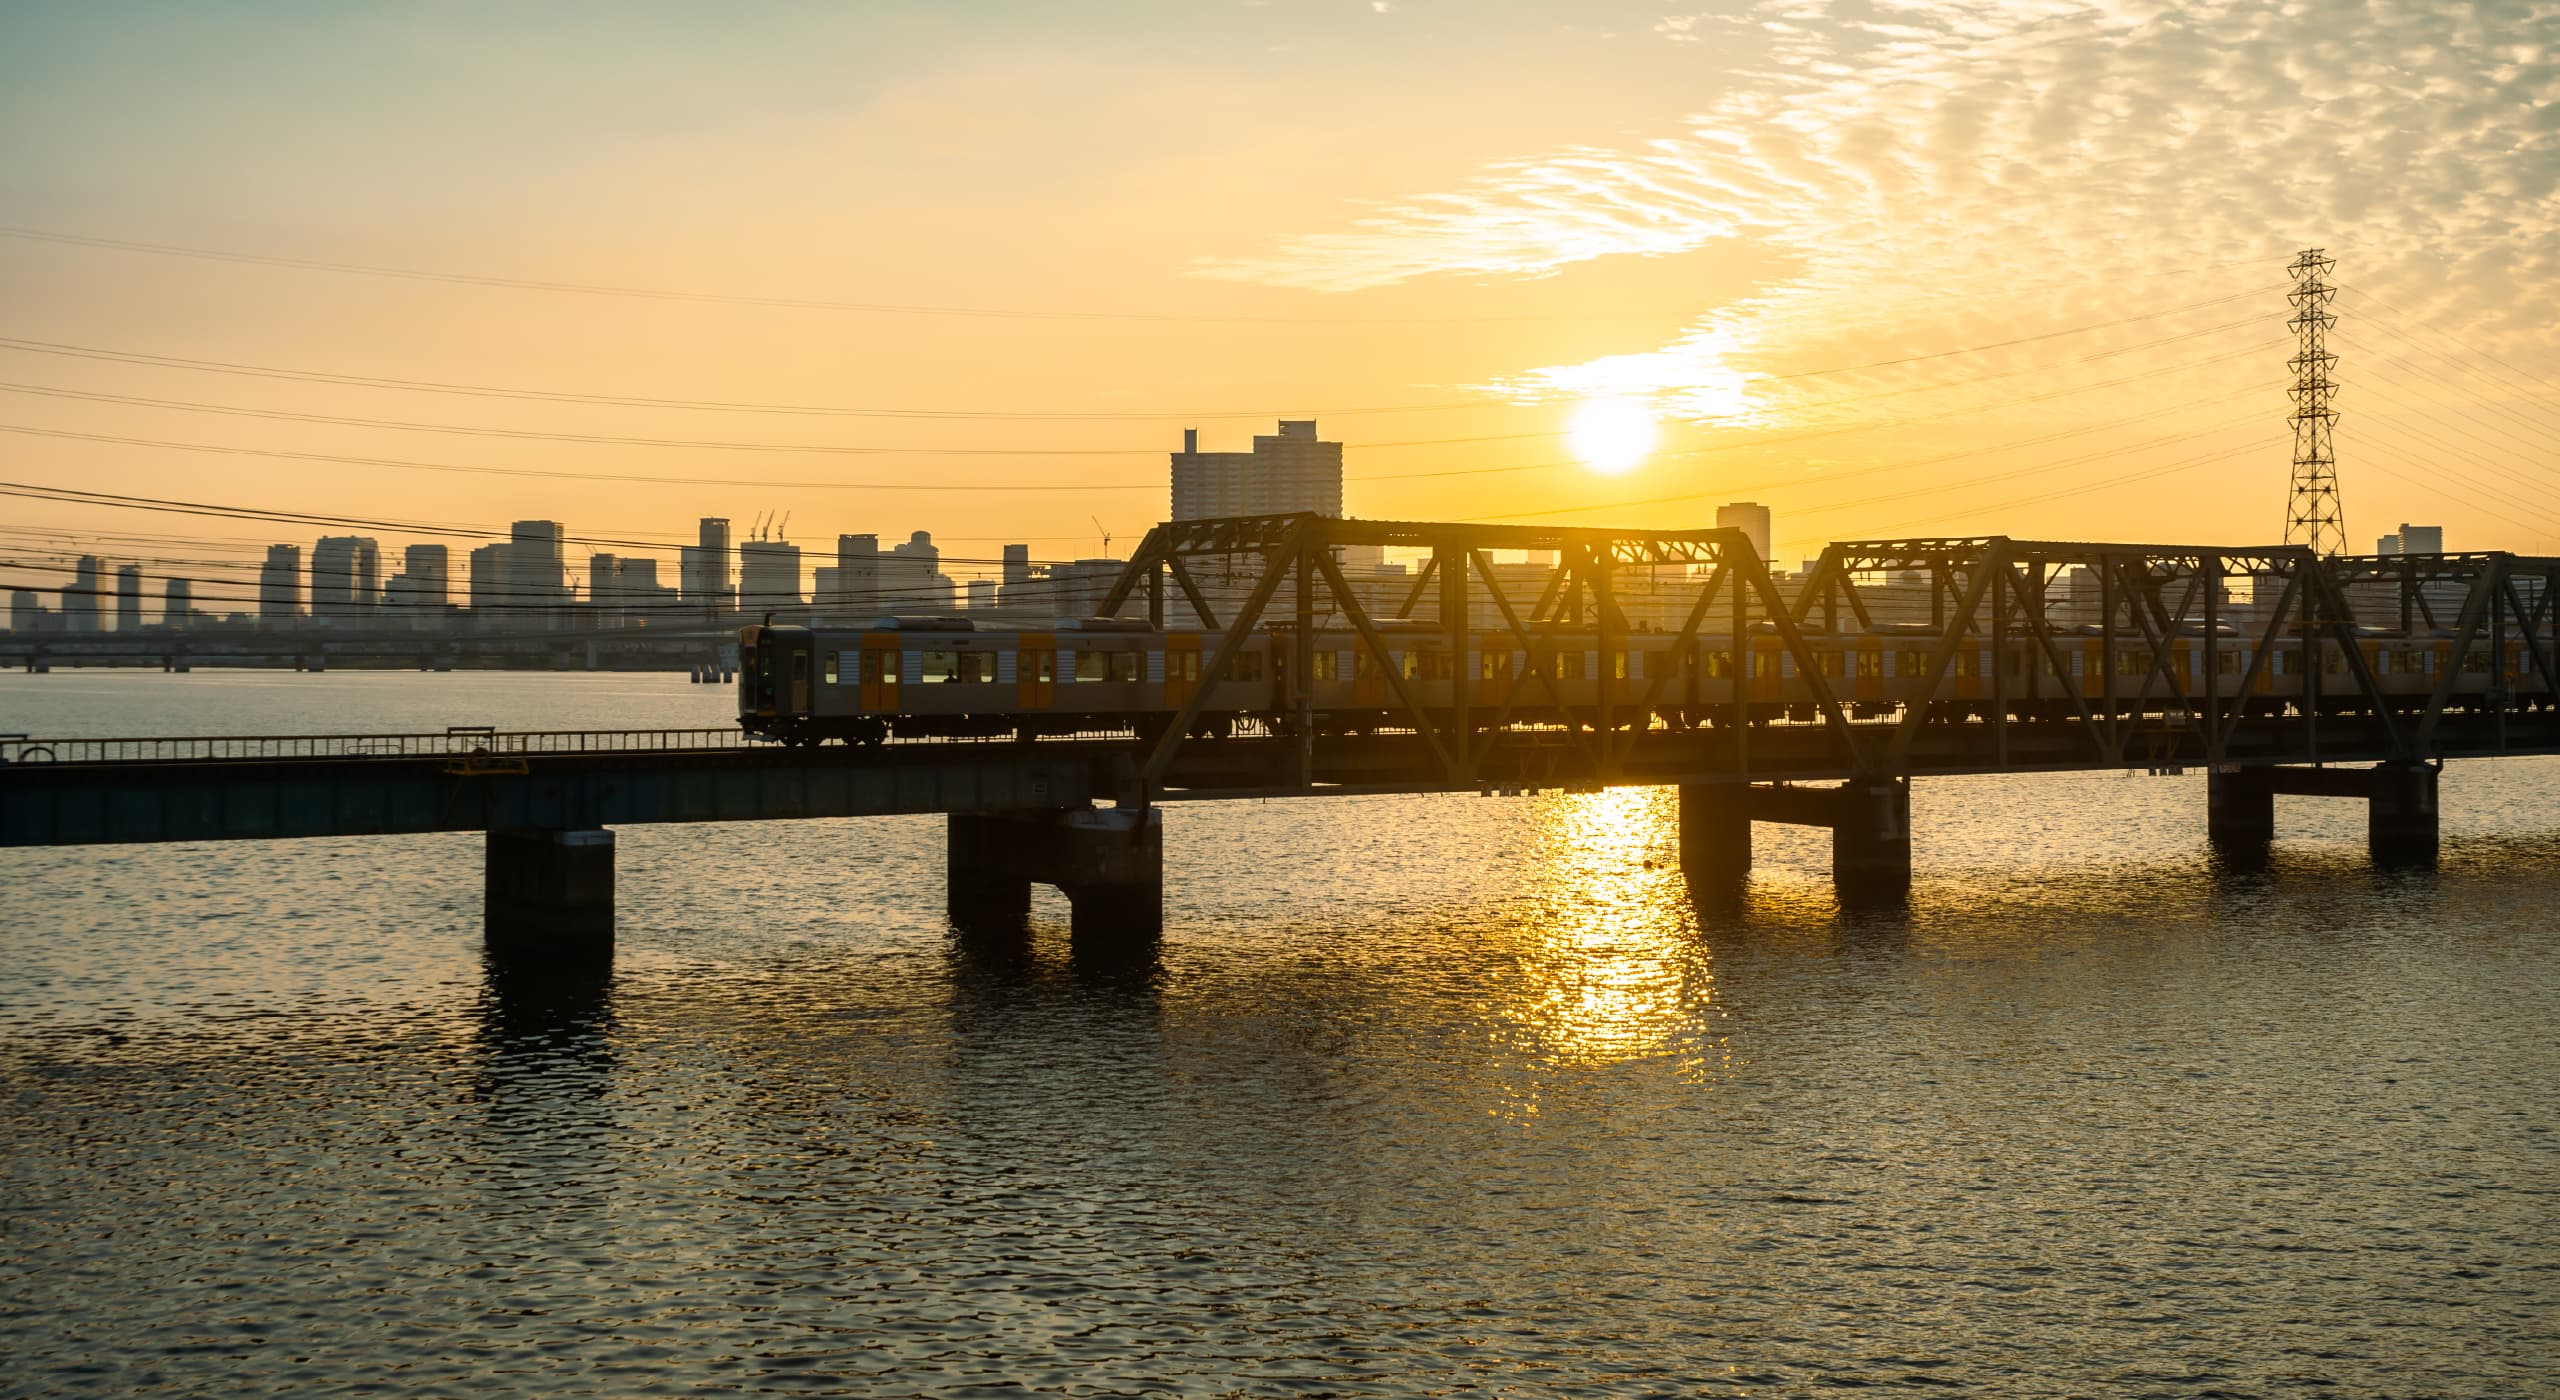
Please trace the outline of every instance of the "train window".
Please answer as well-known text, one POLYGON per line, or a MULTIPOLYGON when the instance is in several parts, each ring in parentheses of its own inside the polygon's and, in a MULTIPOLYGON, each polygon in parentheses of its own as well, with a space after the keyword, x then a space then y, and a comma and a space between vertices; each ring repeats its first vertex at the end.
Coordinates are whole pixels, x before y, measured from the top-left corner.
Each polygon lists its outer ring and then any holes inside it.
POLYGON ((1578 651, 1562 651, 1549 654, 1553 657, 1553 677, 1558 680, 1579 680, 1583 678, 1583 655, 1578 651))
POLYGON ((1200 678, 1201 656, 1197 651, 1169 652, 1167 656, 1167 679, 1172 681, 1195 682, 1200 678))
POLYGON ((2222 649, 2217 651, 2216 669, 2218 674, 2225 676, 2238 676, 2245 670, 2247 656, 2238 650, 2222 649))
POLYGON ((809 653, 795 650, 791 655, 791 679, 796 683, 806 683, 809 672, 809 653))
POLYGON ((1506 679, 1511 673, 1512 655, 1508 650, 1498 651, 1486 651, 1479 654, 1479 679, 1486 680, 1506 679))
POLYGON ((1027 650, 1020 653, 1017 664, 1018 674, 1023 678, 1038 684, 1053 684, 1055 658, 1054 653, 1047 650, 1027 650))
POLYGON ((1843 674, 1843 656, 1840 652, 1826 650, 1817 654, 1819 673, 1825 677, 1837 678, 1843 674))
POLYGON ((996 678, 996 655, 991 652, 961 652, 957 659, 957 679, 964 683, 992 683, 996 678))
POLYGON ((1087 650, 1076 653, 1074 679, 1078 682, 1100 682, 1109 679, 1109 660, 1107 654, 1099 651, 1087 650))
POLYGON ((1865 649, 1856 653, 1855 674, 1860 679, 1881 678, 1883 654, 1880 649, 1865 649))
POLYGON ((2341 650, 2324 650, 2322 670, 2325 675, 2344 675, 2347 670, 2346 657, 2341 650))
POLYGON ((840 683, 842 653, 835 651, 825 652, 822 673, 822 679, 825 684, 836 685, 840 683))
POLYGON ((865 653, 864 660, 865 674, 883 687, 895 687, 900 681, 900 652, 893 650, 872 650, 865 653))
POLYGON ((1367 648, 1363 647, 1354 651, 1353 656, 1355 679, 1366 680, 1375 678, 1378 673, 1378 668, 1372 655, 1367 648))
POLYGON ((2482 650, 2467 651, 2462 659, 2460 670, 2466 673, 2486 673, 2489 668, 2487 651, 2482 650))
POLYGON ((1312 653, 1311 678, 1316 681, 1331 681, 1339 679, 1339 654, 1329 650, 1319 650, 1312 653))
POLYGON ((1729 678, 1733 673, 1732 653, 1728 650, 1710 650, 1705 653, 1705 674, 1711 678, 1729 678))
POLYGON ((1259 682, 1263 675, 1263 654, 1253 651, 1240 651, 1230 657, 1226 670, 1226 680, 1238 682, 1259 682))
POLYGON ((1629 655, 1625 650, 1612 652, 1614 679, 1625 680, 1629 678, 1629 655))
POLYGON ((1133 682, 1139 680, 1141 675, 1141 654, 1134 651, 1115 651, 1110 654, 1110 679, 1122 682, 1133 682))
POLYGON ((926 650, 920 653, 920 680, 926 684, 954 682, 958 680, 958 652, 950 650, 926 650))

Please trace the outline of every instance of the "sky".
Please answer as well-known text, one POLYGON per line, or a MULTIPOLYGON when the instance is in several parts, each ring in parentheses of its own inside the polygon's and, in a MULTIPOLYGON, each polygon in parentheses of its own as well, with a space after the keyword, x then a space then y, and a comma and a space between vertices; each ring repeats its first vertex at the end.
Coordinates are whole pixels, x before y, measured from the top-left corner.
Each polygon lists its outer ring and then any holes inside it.
MULTIPOLYGON (((2306 245, 2337 258, 2338 477, 2355 548, 2407 521, 2443 524, 2449 547, 2559 553, 2560 4, 1810 1, 1693 5, 1396 0, 1116 4, 0 5, 0 481, 338 518, 485 528, 549 517, 599 548, 671 558, 698 515, 763 518, 816 554, 842 532, 932 531, 955 561, 1026 541, 1039 559, 1118 553, 1168 511, 1166 456, 1191 426, 1216 450, 1305 415, 1347 446, 1347 510, 1368 517, 1696 528, 1728 499, 1770 505, 1782 563, 1837 539, 1956 534, 2250 545, 2282 538, 2290 457, 2286 263, 2306 245)), ((2 578, 88 551, 212 577, 305 527, 16 498, 0 508, 2 578)))

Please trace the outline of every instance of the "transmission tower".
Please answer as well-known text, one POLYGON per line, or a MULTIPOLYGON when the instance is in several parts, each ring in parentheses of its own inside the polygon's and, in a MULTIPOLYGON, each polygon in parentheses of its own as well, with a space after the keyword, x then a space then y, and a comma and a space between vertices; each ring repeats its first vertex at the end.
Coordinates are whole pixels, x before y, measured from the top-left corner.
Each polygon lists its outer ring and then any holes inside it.
POLYGON ((2291 390, 2294 447, 2285 541, 2306 544, 2322 557, 2344 554, 2346 543, 2334 454, 2333 429, 2337 416, 2332 403, 2337 386, 2331 376, 2338 357, 2326 348, 2326 334, 2337 322, 2329 308, 2338 288, 2325 279, 2336 263, 2320 248, 2303 249, 2287 269, 2294 282, 2288 298, 2295 311, 2287 324, 2297 333, 2297 351, 2288 364, 2297 376, 2291 390))

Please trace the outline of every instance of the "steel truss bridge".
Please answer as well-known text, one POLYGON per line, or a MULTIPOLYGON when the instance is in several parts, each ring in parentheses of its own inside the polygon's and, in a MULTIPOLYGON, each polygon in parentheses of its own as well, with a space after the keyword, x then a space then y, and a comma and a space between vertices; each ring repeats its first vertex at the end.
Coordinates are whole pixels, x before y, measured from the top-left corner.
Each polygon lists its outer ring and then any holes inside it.
POLYGON ((1681 788, 1683 860, 1705 895, 1748 870, 1754 820, 1829 825, 1842 897, 1897 897, 1909 885, 1911 780, 1947 774, 2118 769, 2210 771, 2212 843, 2235 861, 2264 852, 2278 792, 2365 798, 2378 860, 2434 858, 2436 773, 2447 758, 2560 753, 2560 560, 2497 553, 2323 559, 2300 547, 2220 548, 1961 538, 1841 542, 1784 588, 1742 533, 1383 522, 1286 515, 1167 523, 1149 532, 1104 601, 1105 615, 1141 606, 1160 624, 1175 601, 1206 626, 1204 675, 1218 676, 1250 637, 1291 649, 1284 677, 1311 677, 1317 631, 1348 632, 1389 696, 1377 722, 1329 731, 1300 687, 1281 682, 1281 722, 1203 734, 1204 686, 1142 734, 891 741, 875 747, 784 748, 714 731, 65 740, 0 736, 0 846, 487 830, 492 938, 610 945, 612 825, 940 812, 951 816, 951 912, 964 927, 1018 923, 1034 881, 1066 889, 1082 932, 1155 929, 1162 890, 1159 804, 1216 798, 1673 785, 1681 788), (1607 681, 1575 705, 1547 668, 1488 687, 1463 663, 1435 681, 1407 675, 1397 656, 1420 633, 1463 657, 1486 637, 1486 619, 1526 656, 1591 637, 1605 657, 1625 638, 1684 659, 1678 666, 1607 681), (1338 561, 1346 547, 1413 550, 1421 559, 1392 612, 1367 606, 1338 561), (1695 584, 1678 625, 1638 627, 1622 605, 1635 574, 1666 569, 1695 584), (1885 630, 1916 665, 1883 694, 1849 669, 1855 643, 1885 630), (2378 632, 2423 639, 2440 663, 2417 675, 2380 671, 2378 632), (1495 550, 1553 555, 1531 594, 1495 550), (1775 660, 1791 686, 1779 704, 1737 640, 1775 660))

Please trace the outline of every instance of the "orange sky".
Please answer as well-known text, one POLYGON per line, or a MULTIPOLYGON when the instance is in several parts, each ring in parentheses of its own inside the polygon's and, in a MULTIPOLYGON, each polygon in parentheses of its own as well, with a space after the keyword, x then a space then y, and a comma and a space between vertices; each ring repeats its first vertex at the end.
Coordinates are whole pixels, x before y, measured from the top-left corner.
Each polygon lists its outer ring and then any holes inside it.
MULTIPOLYGON (((2288 465, 2283 263, 2306 242, 2339 256, 2340 472, 2355 547, 2407 520, 2445 524, 2450 547, 2559 552, 2560 353, 2543 306, 2555 263, 2554 17, 2475 6, 2341 18, 2245 6, 1775 3, 1667 13, 1661 7, 1283 3, 1202 6, 751 6, 699 12, 598 8, 88 7, 0 16, 0 221, 13 229, 332 264, 699 294, 670 299, 388 276, 0 236, 3 480, 350 516, 486 525, 550 516, 584 537, 675 542, 699 515, 790 512, 789 536, 822 553, 838 532, 932 530, 958 558, 1026 539, 1038 558, 1093 554, 1101 525, 1124 544, 1165 513, 1165 454, 1193 424, 1214 449, 1303 414, 1349 445, 1348 506, 1356 515, 1691 527, 1733 497, 1771 504, 1784 561, 1842 537, 1949 532, 2252 543, 2279 535, 2288 465), (1658 452, 1614 479, 1577 464, 1561 429, 1587 396, 1634 397, 1665 419, 1658 452), (138 356, 517 391, 956 416, 741 411, 433 392, 135 362, 138 356)), ((66 552, 229 562, 317 530, 11 500, 0 539, 22 567, 66 552)))

